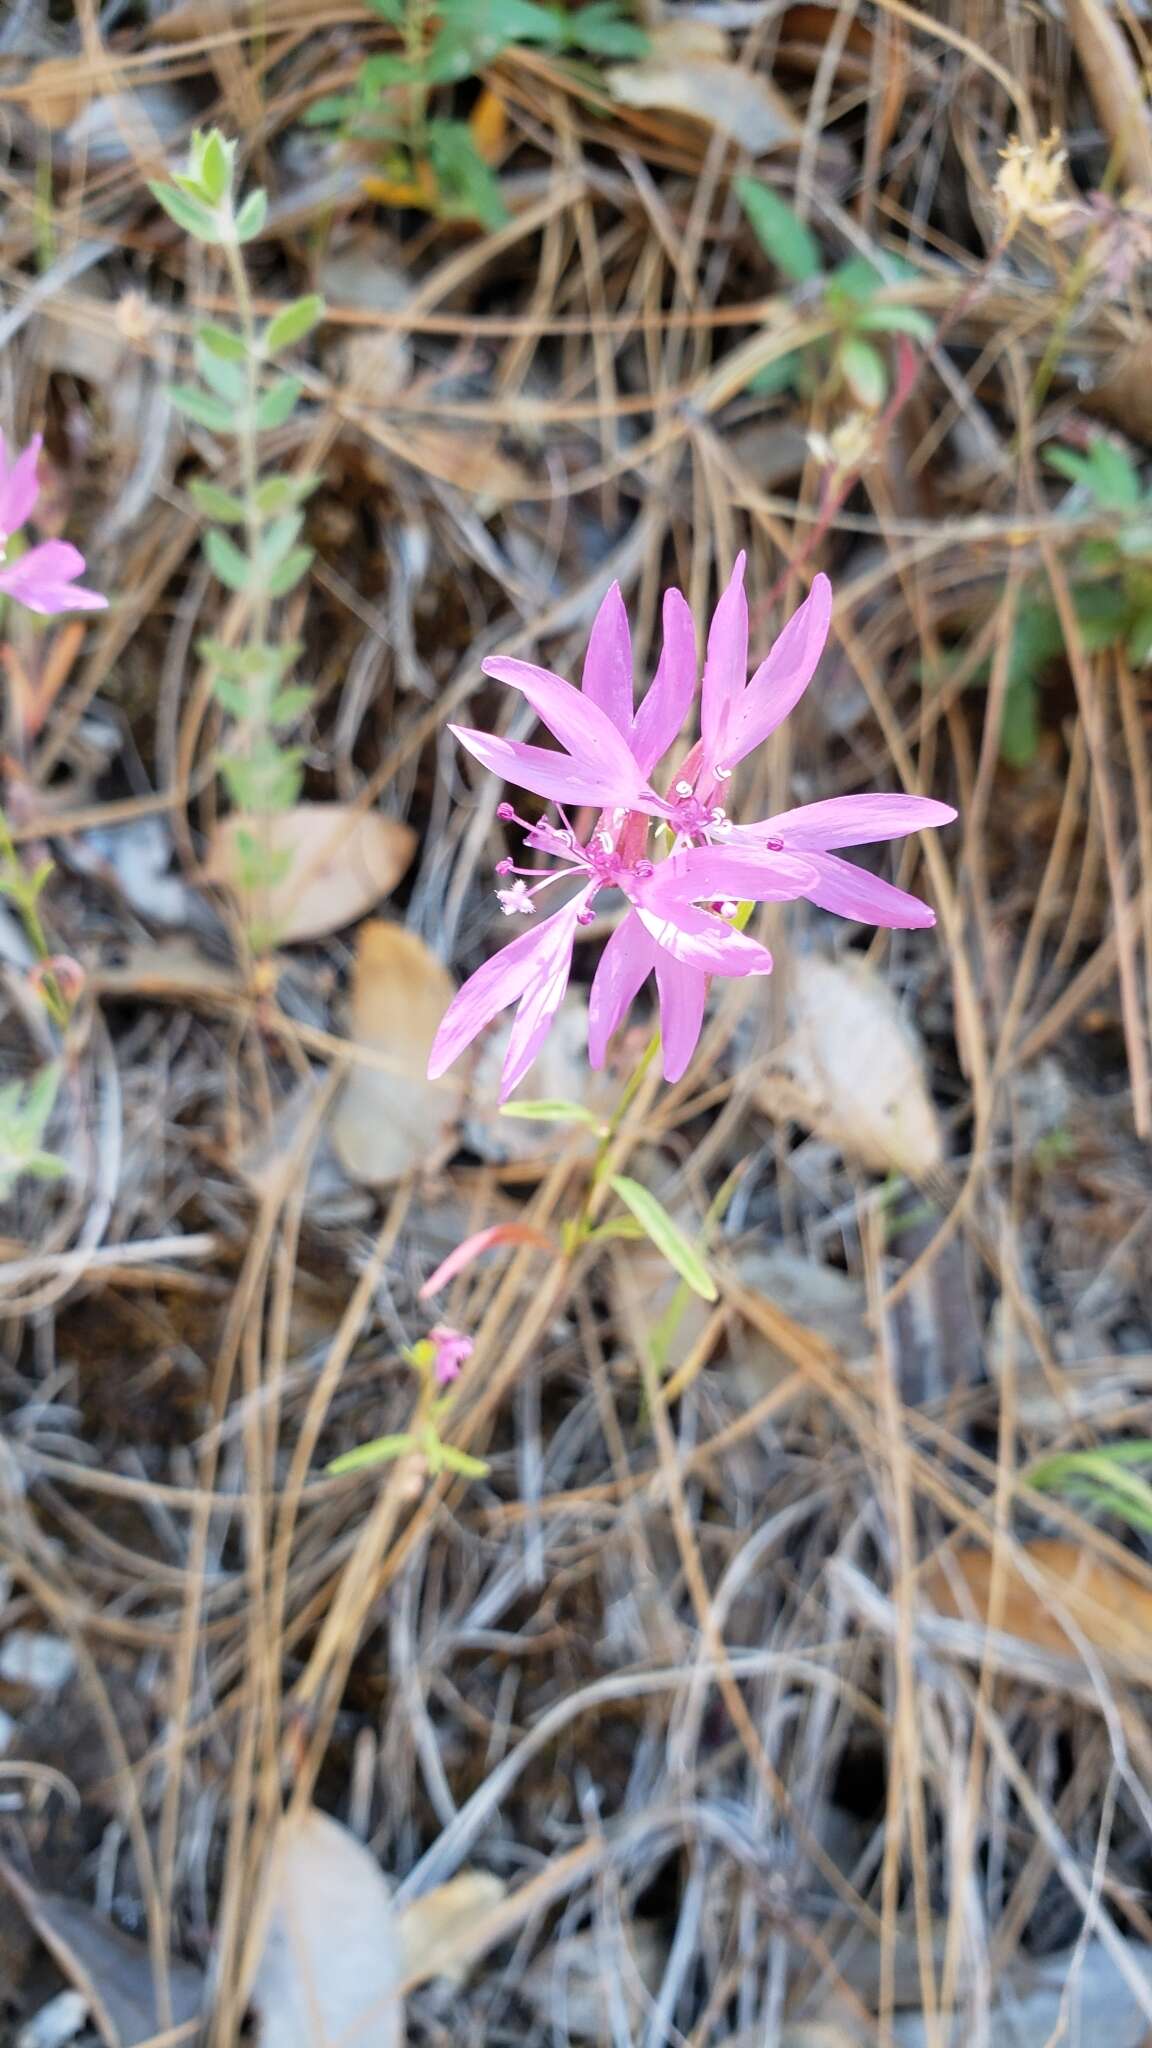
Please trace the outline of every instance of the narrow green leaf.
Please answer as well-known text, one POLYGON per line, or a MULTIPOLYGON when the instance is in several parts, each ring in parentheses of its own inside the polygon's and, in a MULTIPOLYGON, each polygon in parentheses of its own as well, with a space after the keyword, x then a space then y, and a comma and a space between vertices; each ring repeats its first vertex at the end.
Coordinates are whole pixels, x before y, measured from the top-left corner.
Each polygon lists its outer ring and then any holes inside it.
POLYGON ((325 303, 320 294, 310 294, 300 298, 280 311, 269 323, 264 332, 262 346, 265 353, 272 354, 297 342, 310 332, 324 317, 325 303))
POLYGON ((207 518, 229 524, 242 524, 246 515, 244 503, 237 497, 205 479, 198 478, 190 481, 188 491, 197 507, 207 518))
POLYGON ((215 432, 230 432, 235 426, 235 410, 219 399, 194 387, 179 385, 170 387, 169 397, 176 409, 197 423, 215 432))
POLYGON ((1127 656, 1134 666, 1145 668, 1152 660, 1152 610, 1144 610, 1137 615, 1128 633, 1126 644, 1127 656))
POLYGON ((292 414, 302 388, 298 380, 288 377, 284 377, 276 380, 261 397, 257 405, 255 418, 257 429, 261 431, 272 430, 284 424, 292 414))
POLYGON ((854 324, 857 332, 903 333, 927 345, 934 338, 935 324, 926 314, 909 305, 871 306, 860 313, 854 324))
POLYGON ((803 353, 799 351, 791 351, 762 366, 748 381, 747 390, 758 395, 775 396, 798 388, 804 375, 805 365, 803 353))
POLYGON ((793 283, 803 283, 819 275, 822 269, 821 253, 813 233, 773 188, 750 176, 740 176, 733 182, 754 233, 775 267, 793 283))
POLYGON ((264 530, 260 550, 260 561, 263 572, 270 572, 284 559, 296 541, 303 523, 303 514, 294 510, 270 522, 264 530))
POLYGON ((479 1478, 485 1477, 489 1471, 489 1465, 483 1460, 473 1457, 452 1445, 441 1441, 439 1445, 440 1457, 444 1466, 449 1470, 466 1477, 479 1478))
POLYGON ((397 85, 412 85, 423 81, 424 64, 397 53, 381 53, 367 59, 361 66, 358 83, 361 101, 397 85))
POLYGON ((251 705, 249 693, 245 685, 233 676, 217 673, 212 676, 212 693, 216 700, 229 715, 239 720, 245 719, 250 715, 251 705))
POLYGON ((497 177, 480 155, 468 125, 462 122, 438 120, 428 123, 426 132, 428 151, 440 191, 439 213, 445 218, 474 219, 490 230, 503 225, 509 217, 497 177))
POLYGON ((339 1456, 327 1464, 326 1471, 335 1476, 366 1469, 378 1464, 395 1460, 416 1448, 416 1439, 409 1433, 397 1433, 380 1437, 339 1456))
POLYGON ((292 550, 269 577, 267 581, 268 594, 272 597, 283 597, 297 585, 307 571, 314 558, 314 550, 305 545, 292 550))
POLYGON ((559 1122, 575 1122, 599 1129, 602 1120, 583 1105, 563 1099, 537 1099, 539 1100, 510 1101, 501 1106, 501 1114, 522 1119, 559 1122))
POLYGON ((223 533, 215 528, 209 528, 204 535, 203 542, 204 553, 213 572, 226 587, 236 592, 248 590, 254 582, 253 566, 246 555, 223 533))
POLYGON ((565 16, 567 47, 584 51, 591 55, 620 60, 642 59, 650 50, 650 38, 644 29, 621 13, 612 0, 591 0, 591 4, 583 6, 565 16))
POLYGON ((242 336, 233 330, 212 322, 205 322, 196 330, 196 341, 203 350, 212 355, 226 361, 242 363, 246 360, 247 351, 242 336))
POLYGON ((309 711, 313 700, 313 692, 307 685, 297 685, 285 689, 276 695, 269 706, 269 716, 276 726, 292 725, 309 711))
POLYGON ((266 192, 258 188, 249 194, 241 206, 235 222, 236 239, 241 243, 245 243, 260 234, 266 221, 268 205, 266 192))
POLYGON ((610 1185, 675 1272, 704 1300, 717 1300, 717 1288, 702 1258, 658 1200, 638 1182, 626 1176, 611 1176, 610 1185))
POLYGON ((887 370, 882 356, 870 343, 851 335, 841 341, 837 353, 839 367, 852 396, 858 405, 869 411, 878 410, 886 397, 888 385, 887 370))
POLYGON ((326 127, 340 125, 356 113, 358 103, 352 95, 324 95, 309 105, 300 117, 304 127, 326 127))
POLYGON ((221 239, 219 224, 210 208, 172 185, 159 181, 148 181, 148 189, 170 218, 183 232, 206 244, 218 244, 221 239))

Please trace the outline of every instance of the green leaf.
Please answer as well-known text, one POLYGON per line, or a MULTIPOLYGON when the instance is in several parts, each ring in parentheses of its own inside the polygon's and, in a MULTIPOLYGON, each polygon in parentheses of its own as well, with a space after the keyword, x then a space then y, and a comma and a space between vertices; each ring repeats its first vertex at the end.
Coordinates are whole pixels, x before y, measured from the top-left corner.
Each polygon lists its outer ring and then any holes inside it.
POLYGON ((190 481, 188 487, 189 494, 198 508, 207 518, 229 524, 242 524, 246 517, 246 508, 239 498, 205 479, 198 478, 190 481))
POLYGON ((245 591, 252 587, 254 580, 253 566, 246 555, 223 533, 215 528, 208 528, 203 539, 204 554, 213 572, 226 587, 236 592, 245 591))
POLYGON ((1036 681, 1031 675, 1009 681, 1004 697, 999 742, 1000 756, 1010 767, 1023 770, 1035 760, 1039 743, 1039 699, 1036 681))
POLYGON ((258 431, 267 431, 280 427, 289 419, 299 398, 302 388, 298 380, 290 377, 284 377, 276 380, 261 397, 256 407, 255 422, 258 431))
POLYGON ((196 351, 197 366, 205 383, 214 394, 226 403, 233 415, 246 402, 248 395, 248 377, 246 369, 236 362, 223 359, 197 344, 196 351))
POLYGON ((775 267, 793 283, 804 283, 822 273, 822 259, 818 243, 808 227, 774 189, 756 178, 746 175, 735 178, 734 186, 755 235, 775 267))
POLYGON ((271 571, 284 558, 297 540, 303 521, 303 515, 298 511, 293 511, 270 522, 264 530, 260 548, 260 562, 262 570, 271 571))
POLYGON ((935 324, 928 315, 913 307, 900 305, 870 307, 861 312, 853 324, 857 332, 903 333, 927 345, 934 339, 935 324))
POLYGON ((267 193, 258 187, 244 201, 235 219, 235 234, 238 242, 245 243, 259 235, 264 226, 267 216, 267 193))
POLYGON ((271 517, 300 504, 318 488, 323 479, 318 474, 299 476, 275 475, 264 479, 255 493, 255 503, 262 516, 271 517))
POLYGON ((780 395, 785 392, 798 389, 805 371, 804 354, 800 351, 789 351, 766 364, 752 376, 746 387, 748 391, 768 397, 780 395))
POLYGON ((243 337, 233 330, 212 322, 205 322, 196 331, 196 341, 204 351, 225 361, 242 363, 246 361, 247 352, 243 337))
POLYGON ((423 82, 426 68, 424 64, 402 55, 393 53, 382 53, 368 58, 361 66, 358 78, 358 95, 361 103, 394 86, 409 86, 423 82))
POLYGON ((407 9, 411 0, 365 0, 365 4, 383 19, 395 27, 403 27, 406 22, 407 9))
POLYGON ((206 197, 212 206, 218 206, 230 188, 232 175, 232 156, 219 131, 211 130, 201 138, 195 170, 195 174, 206 197))
POLYGON ((440 1441, 439 1446, 439 1455, 444 1466, 449 1470, 466 1477, 481 1478, 487 1475, 490 1468, 487 1462, 472 1456, 450 1444, 440 1441))
POLYGON ((324 318, 325 304, 323 297, 318 294, 309 294, 299 298, 276 314, 265 329, 262 339, 262 346, 265 354, 273 354, 296 343, 311 331, 324 318))
POLYGON ((235 410, 219 399, 190 386, 178 385, 169 388, 169 397, 176 409, 197 423, 215 432, 230 432, 235 427, 235 410))
POLYGON ((1126 643, 1127 657, 1135 667, 1146 667, 1152 660, 1152 610, 1144 610, 1137 615, 1129 630, 1126 643))
POLYGON ((238 720, 246 719, 252 713, 250 695, 245 685, 232 676, 216 672, 211 679, 212 695, 227 713, 238 720))
POLYGON ((300 118, 304 127, 324 127, 341 125, 355 114, 358 108, 358 102, 352 95, 325 95, 308 105, 300 118))
POLYGON ((440 194, 439 212, 443 218, 474 219, 490 230, 500 227, 509 218, 497 178, 480 155, 467 125, 459 122, 437 120, 428 123, 426 132, 429 157, 436 176, 440 194))
POLYGON ((276 695, 269 706, 269 717, 278 726, 287 726, 293 724, 311 708, 314 693, 307 685, 298 685, 285 689, 276 695))
POLYGON ((289 553, 267 580, 267 589, 270 597, 282 597, 292 590, 308 570, 314 558, 314 550, 306 546, 301 546, 289 553))
POLYGON ((218 244, 222 238, 218 221, 209 207, 170 184, 159 181, 148 181, 148 189, 176 226, 199 241, 211 245, 218 244))
POLYGON ((1152 556, 1152 524, 1141 520, 1133 524, 1125 526, 1116 537, 1118 549, 1128 559, 1143 560, 1152 556))
POLYGON ((841 372, 855 402, 866 410, 875 411, 881 407, 887 394, 888 384, 887 370, 883 358, 871 344, 853 335, 841 340, 837 352, 837 359, 841 372))
POLYGON ((559 1122, 575 1122, 599 1129, 602 1120, 583 1105, 562 1099, 540 1099, 538 1100, 510 1101, 502 1105, 500 1114, 528 1120, 559 1122))
POLYGON ((334 1476, 367 1469, 377 1464, 393 1461, 416 1449, 416 1438, 407 1432, 382 1436, 339 1456, 327 1465, 326 1470, 334 1476))
POLYGON ((1139 475, 1126 452, 1104 436, 1096 436, 1087 454, 1061 445, 1044 449, 1045 458, 1049 466, 1073 482, 1087 488, 1103 508, 1115 510, 1133 510, 1140 504, 1141 495, 1139 475))
POLYGON ((615 59, 641 59, 649 53, 650 38, 644 29, 621 13, 612 0, 592 0, 592 4, 578 8, 567 16, 567 46, 597 56, 615 59))
POLYGON ((627 1176, 615 1175, 610 1178, 610 1185, 641 1226, 648 1237, 677 1274, 703 1299, 714 1302, 717 1298, 717 1288, 702 1258, 657 1199, 639 1183, 627 1176))

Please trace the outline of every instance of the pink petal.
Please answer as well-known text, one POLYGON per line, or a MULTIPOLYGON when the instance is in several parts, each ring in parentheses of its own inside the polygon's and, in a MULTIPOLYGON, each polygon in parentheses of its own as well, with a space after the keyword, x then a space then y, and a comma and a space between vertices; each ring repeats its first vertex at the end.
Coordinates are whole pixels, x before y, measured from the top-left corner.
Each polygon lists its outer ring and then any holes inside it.
POLYGON ((759 745, 787 717, 809 684, 827 640, 831 616, 832 593, 828 577, 818 573, 806 600, 786 623, 765 661, 755 671, 742 698, 731 733, 730 752, 710 756, 729 768, 759 745))
POLYGON ((639 905, 637 914, 652 937, 676 959, 705 973, 739 977, 772 972, 772 957, 766 948, 737 931, 721 918, 688 905, 677 907, 672 916, 664 917, 656 910, 639 905))
POLYGON ((632 750, 643 773, 649 775, 678 736, 695 696, 697 670, 695 628, 690 607, 678 589, 666 590, 663 601, 663 645, 657 672, 635 716, 632 729, 632 750))
POLYGON ((657 957, 656 976, 659 995, 664 1078, 671 1083, 680 1079, 689 1066, 697 1045, 702 1027, 708 987, 708 976, 696 968, 678 961, 667 950, 660 950, 657 957))
POLYGON ((672 855, 658 865, 651 880, 641 890, 644 905, 676 916, 679 906, 705 898, 731 898, 758 901, 788 901, 807 894, 817 877, 815 861, 808 854, 801 857, 749 845, 697 846, 672 855))
POLYGON ((549 919, 523 933, 482 965, 456 994, 441 1021, 430 1054, 427 1071, 430 1079, 438 1079, 499 1012, 518 1000, 538 972, 540 955, 547 956, 550 943, 549 928, 555 919, 549 919))
POLYGON ((629 625, 619 584, 614 581, 600 605, 591 631, 582 674, 582 694, 601 710, 625 739, 630 733, 633 711, 632 655, 629 625))
POLYGON ((748 648, 748 608, 744 587, 745 553, 738 554, 729 583, 715 608, 709 631, 701 697, 701 729, 705 760, 710 765, 728 765, 724 745, 733 731, 747 676, 748 648))
POLYGON ((567 988, 578 916, 592 893, 591 886, 579 894, 540 929, 548 934, 548 944, 537 953, 533 979, 523 993, 512 1029, 502 1071, 499 1101, 504 1102, 532 1065, 549 1030, 567 988))
POLYGON ((547 671, 510 658, 490 658, 481 665, 485 673, 519 690, 544 724, 583 767, 595 766, 615 794, 610 800, 625 806, 644 786, 644 779, 626 740, 599 706, 563 679, 547 671))
POLYGON ((930 928, 936 924, 935 912, 928 904, 857 866, 830 854, 808 853, 808 857, 818 871, 817 885, 804 890, 807 899, 820 908, 861 923, 904 929, 930 928))
POLYGON ((489 770, 506 781, 546 799, 566 804, 588 804, 613 808, 620 800, 615 779, 599 765, 562 753, 451 724, 449 728, 464 747, 489 770))
POLYGON ((634 911, 630 910, 607 941, 592 983, 589 996, 588 1035, 589 1062, 597 1070, 603 1066, 608 1044, 657 960, 658 949, 634 911))
POLYGON ((103 609, 108 604, 105 597, 71 581, 84 571, 84 557, 69 543, 53 540, 31 548, 16 561, 0 568, 0 592, 13 598, 35 612, 51 615, 71 610, 103 609))
POLYGON ((34 508, 39 492, 37 469, 43 437, 37 434, 12 464, 8 464, 4 440, 0 435, 0 536, 10 536, 23 526, 34 508))
POLYGON ((782 838, 790 848, 819 850, 856 846, 898 838, 919 830, 946 825, 954 820, 958 813, 948 804, 919 796, 882 792, 832 798, 812 803, 738 829, 736 836, 741 842, 748 836, 782 838))

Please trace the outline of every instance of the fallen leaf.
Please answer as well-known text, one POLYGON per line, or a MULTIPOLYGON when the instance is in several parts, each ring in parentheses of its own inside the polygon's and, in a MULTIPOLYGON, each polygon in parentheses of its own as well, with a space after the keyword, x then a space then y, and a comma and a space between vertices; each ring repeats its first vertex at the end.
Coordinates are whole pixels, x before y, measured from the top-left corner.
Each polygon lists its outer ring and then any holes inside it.
POLYGON ((944 1159, 940 1121, 925 1083, 921 1044, 887 984, 861 961, 832 961, 811 953, 798 956, 791 962, 787 996, 790 1037, 756 1091, 759 1107, 776 1120, 794 1120, 835 1145, 848 1157, 879 1172, 900 1171, 917 1180, 929 1174, 944 1159))
POLYGON ((415 845, 415 835, 407 824, 352 805, 306 802, 263 820, 234 812, 213 828, 199 879, 229 890, 237 898, 245 918, 273 931, 279 944, 292 944, 324 936, 354 923, 394 889, 408 867, 415 845), (255 839, 275 857, 287 856, 290 863, 282 878, 258 892, 243 889, 245 839, 255 839))
POLYGON ((613 1990, 630 2015, 629 2037, 636 2039, 663 1976, 667 1958, 667 1937, 653 1921, 635 1920, 620 1927, 616 1941, 607 1945, 598 1929, 582 1931, 557 1941, 523 1973, 518 1987, 526 2000, 554 2026, 562 2013, 564 2038, 600 2042, 612 2037, 613 1990))
MULTIPOLYGON (((985 2048, 1039 2048, 1039 2044, 1102 2042, 1108 2048, 1143 2048, 1149 2037, 1152 2006, 1152 1948, 1132 1941, 1118 1942, 1115 1954, 1098 1939, 1080 1948, 1063 1950, 1036 1963, 1020 1958, 996 1987, 1008 1995, 991 2007, 978 2035, 985 2048), (1131 1977, 1124 1976, 1116 1958, 1121 1952, 1127 1961, 1131 1977), (1142 1978, 1146 1987, 1144 1999, 1138 1995, 1135 1984, 1142 1978)), ((894 2017, 892 2034, 893 2048, 927 2048, 941 2039, 939 2015, 929 2023, 920 2012, 908 2012, 894 2017)), ((971 2015, 965 2015, 944 2038, 956 2044, 973 2037, 971 2015)))
MULTIPOLYGON (((0 1876, 65 1975, 84 1999, 92 2019, 108 2048, 136 2048, 160 2033, 162 2024, 148 1949, 83 1904, 36 1889, 0 1857, 0 1876)), ((187 1961, 169 1959, 168 1976, 172 2025, 184 2026, 198 2018, 204 2002, 205 1985, 202 1973, 187 1961)))
POLYGON ((612 66, 606 72, 607 86, 618 103, 639 110, 660 110, 687 116, 723 133, 755 157, 784 144, 799 144, 804 130, 786 98, 761 74, 729 60, 725 35, 711 23, 660 23, 651 30, 649 53, 638 63, 612 66))
POLYGON ((259 2020, 262 2048, 386 2048, 398 2048, 403 2038, 400 1948, 387 1880, 363 1843, 330 1817, 312 1808, 298 1820, 287 1822, 272 1865, 270 1914, 264 1947, 253 1986, 252 2007, 259 2020))
POLYGON ((386 1057, 376 1064, 356 1063, 335 1106, 330 1127, 334 1148, 348 1175, 368 1186, 386 1185, 434 1156, 440 1137, 454 1118, 461 1084, 454 1080, 429 1081, 425 1073, 434 1034, 455 991, 451 976, 421 938, 398 925, 375 919, 362 925, 358 938, 349 1032, 352 1044, 386 1057))
POLYGON ((492 1873, 466 1869, 451 1880, 410 1903, 396 1917, 396 1932, 400 1948, 402 1981, 407 1989, 437 1977, 462 1983, 473 1963, 491 1941, 490 1915, 506 1896, 506 1885, 492 1873))
MULTIPOLYGON (((1051 1605, 1007 1555, 1001 1560, 996 1624, 998 1631, 1068 1658, 1080 1652, 1058 1617, 1062 1608, 1077 1632, 1097 1649, 1139 1662, 1146 1670, 1152 1656, 1152 1592, 1122 1569, 1086 1553, 1079 1545, 1060 1539, 1038 1539, 1024 1546, 1028 1559, 1050 1590, 1051 1605)), ((988 1622, 992 1585, 992 1554, 982 1547, 971 1547, 930 1563, 921 1577, 920 1590, 940 1614, 988 1622)))
POLYGON ((170 941, 129 943, 115 963, 100 967, 89 976, 88 985, 97 996, 116 998, 128 996, 180 1002, 227 1003, 243 998, 243 983, 235 970, 208 958, 187 939, 177 938, 170 941))
MULTIPOLYGON (((737 1268, 743 1287, 785 1314, 790 1321, 827 1342, 848 1369, 860 1371, 869 1364, 876 1348, 866 1318, 866 1296, 863 1283, 843 1272, 781 1246, 767 1250, 750 1249, 739 1253, 737 1268)), ((749 1400, 755 1400, 795 1371, 794 1360, 744 1316, 735 1319, 729 1334, 732 1378, 749 1400)))

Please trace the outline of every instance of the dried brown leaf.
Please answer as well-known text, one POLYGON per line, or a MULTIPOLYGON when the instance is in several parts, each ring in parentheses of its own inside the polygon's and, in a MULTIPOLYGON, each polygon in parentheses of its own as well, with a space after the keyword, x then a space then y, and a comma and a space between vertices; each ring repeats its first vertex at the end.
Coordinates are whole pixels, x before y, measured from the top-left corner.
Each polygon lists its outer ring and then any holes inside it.
POLYGON ((829 960, 806 954, 790 963, 788 993, 789 1041, 774 1058, 771 1069, 756 1091, 761 1108, 776 1120, 794 1120, 837 1146, 852 1160, 880 1172, 896 1170, 920 1179, 941 1163, 944 1154, 940 1122, 925 1083, 921 1045, 888 986, 862 962, 829 960))
POLYGON ((397 1916, 396 1930, 400 1945, 403 1982, 409 1988, 437 1977, 462 1982, 474 1961, 493 1938, 504 1938, 504 1916, 500 1916, 493 1934, 493 1910, 505 1899, 506 1885, 492 1873, 466 1869, 451 1880, 410 1903, 397 1916))
POLYGON ((258 820, 236 812, 218 823, 211 834, 201 879, 226 889, 236 897, 247 920, 271 930, 279 943, 290 944, 321 937, 354 923, 394 889, 409 865, 416 840, 410 827, 376 812, 341 804, 302 803, 281 814, 258 820), (244 837, 254 838, 274 855, 289 855, 291 863, 282 879, 260 892, 244 890, 244 837))
POLYGON ((357 1063, 338 1099, 331 1122, 332 1143, 347 1173, 368 1186, 386 1185, 432 1157, 456 1111, 460 1084, 454 1080, 428 1081, 425 1070, 435 1031, 455 991, 452 978, 421 938, 398 925, 372 919, 359 932, 350 1021, 350 1034, 353 1044, 384 1056, 378 1064, 357 1063))
MULTIPOLYGON (((1066 1657, 1080 1653, 1058 1615, 1062 1608, 1075 1630, 1097 1649, 1148 1665, 1152 1651, 1152 1593, 1122 1569, 1088 1554, 1078 1545, 1062 1539, 1039 1539, 1026 1545, 1027 1559, 1050 1589, 1051 1605, 1008 1556, 1001 1563, 995 1625, 999 1631, 1066 1657)), ((993 1555, 984 1548, 973 1547, 929 1564, 920 1581, 923 1594, 941 1614, 987 1623, 991 1612, 993 1555)))
POLYGON ((755 157, 785 144, 799 144, 803 130, 787 99, 761 74, 729 60, 724 35, 712 23, 660 23, 652 30, 649 53, 638 63, 610 67, 606 74, 608 88, 619 104, 640 110, 658 110, 682 114, 719 131, 755 157))
MULTIPOLYGON (((0 1876, 65 1975, 85 1999, 93 2021, 108 2048, 135 2048, 160 2032, 161 2021, 149 1950, 81 1903, 38 1890, 1 1858, 0 1876)), ((169 1959, 168 1976, 172 2023, 180 2027, 197 2019, 203 2007, 205 1984, 201 1971, 185 1961, 169 1959)))
POLYGON ((337 1821, 314 1809, 286 1824, 271 1870, 272 1894, 268 1929, 251 1996, 264 2048, 380 2048, 398 2048, 403 2036, 400 1948, 387 1880, 366 1847, 337 1821))

